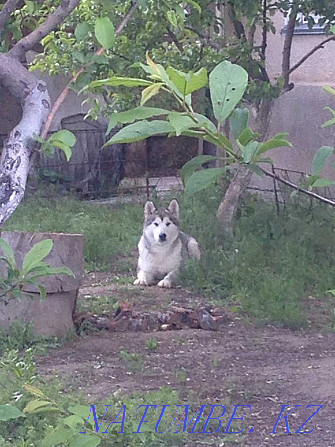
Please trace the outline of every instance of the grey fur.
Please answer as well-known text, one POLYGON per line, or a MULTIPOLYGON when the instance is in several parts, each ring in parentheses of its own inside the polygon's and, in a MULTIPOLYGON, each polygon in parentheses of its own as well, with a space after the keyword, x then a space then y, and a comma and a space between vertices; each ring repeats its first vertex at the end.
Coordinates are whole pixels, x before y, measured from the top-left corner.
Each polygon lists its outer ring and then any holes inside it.
POLYGON ((173 284, 182 266, 188 258, 193 257, 200 260, 200 250, 197 241, 192 237, 182 232, 179 226, 179 202, 174 198, 166 209, 162 208, 157 210, 152 202, 145 203, 144 212, 145 218, 142 236, 138 245, 139 251, 137 278, 134 283, 136 285, 150 285, 158 282, 159 287, 171 287, 173 284))

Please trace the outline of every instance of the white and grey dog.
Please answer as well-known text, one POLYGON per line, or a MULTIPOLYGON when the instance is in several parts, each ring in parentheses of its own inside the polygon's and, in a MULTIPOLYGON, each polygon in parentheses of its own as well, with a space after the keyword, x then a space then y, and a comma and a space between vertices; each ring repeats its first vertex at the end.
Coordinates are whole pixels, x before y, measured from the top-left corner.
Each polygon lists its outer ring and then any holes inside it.
POLYGON ((137 278, 134 283, 136 285, 148 286, 158 282, 158 286, 168 288, 172 287, 183 263, 187 258, 192 257, 199 260, 201 255, 198 243, 193 237, 187 235, 180 230, 179 223, 180 212, 178 200, 173 199, 167 208, 156 209, 155 205, 151 202, 147 201, 144 208, 144 222, 143 233, 138 245, 139 255, 137 273, 137 278))

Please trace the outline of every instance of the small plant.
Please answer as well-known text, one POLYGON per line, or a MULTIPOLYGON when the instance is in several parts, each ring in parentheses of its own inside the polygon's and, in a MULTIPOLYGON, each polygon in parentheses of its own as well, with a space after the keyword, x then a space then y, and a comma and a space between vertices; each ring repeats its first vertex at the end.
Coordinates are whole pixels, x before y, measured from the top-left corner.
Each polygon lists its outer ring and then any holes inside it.
POLYGON ((182 369, 175 371, 174 375, 178 382, 181 383, 185 383, 187 380, 187 374, 186 370, 182 368, 182 369))
POLYGON ((142 360, 140 355, 136 353, 129 353, 126 349, 125 351, 124 349, 120 351, 120 358, 128 363, 130 368, 133 370, 138 370, 141 368, 142 364, 142 360))
POLYGON ((159 345, 158 344, 158 340, 155 338, 147 338, 145 342, 146 348, 149 350, 153 350, 151 351, 157 350, 159 345))
POLYGON ((31 284, 38 288, 42 299, 46 299, 46 289, 39 283, 39 279, 46 276, 59 275, 66 275, 73 276, 73 272, 68 267, 64 266, 54 268, 47 264, 44 260, 51 250, 54 242, 50 239, 46 239, 35 244, 26 255, 23 261, 22 269, 20 270, 17 265, 12 247, 4 239, 0 238, 0 247, 3 253, 0 260, 7 264, 7 277, 0 278, 0 301, 8 303, 10 299, 16 298, 21 299, 23 294, 23 289, 25 284, 31 284))
POLYGON ((55 132, 46 140, 42 137, 37 135, 34 136, 35 140, 41 144, 41 151, 45 156, 49 157, 53 157, 56 148, 62 150, 65 156, 67 161, 69 161, 72 155, 72 151, 71 148, 75 145, 76 141, 75 135, 71 132, 64 129, 59 131, 55 132))

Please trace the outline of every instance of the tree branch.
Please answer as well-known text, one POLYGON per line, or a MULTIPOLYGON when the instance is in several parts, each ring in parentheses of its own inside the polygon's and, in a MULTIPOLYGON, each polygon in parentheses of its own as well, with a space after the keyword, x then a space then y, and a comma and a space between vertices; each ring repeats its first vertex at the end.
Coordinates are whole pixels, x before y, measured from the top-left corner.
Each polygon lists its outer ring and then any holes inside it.
POLYGON ((242 22, 237 19, 236 11, 235 10, 234 5, 232 2, 228 2, 229 8, 230 6, 230 11, 229 11, 231 23, 233 24, 236 36, 240 39, 246 41, 246 35, 244 26, 242 22))
POLYGON ((174 32, 167 28, 167 30, 168 34, 176 46, 180 53, 183 53, 183 47, 181 43, 179 41, 177 37, 174 32))
POLYGON ((282 55, 282 74, 284 77, 284 89, 287 89, 289 82, 289 77, 290 63, 292 43, 293 37, 297 16, 298 10, 298 5, 296 0, 292 6, 286 30, 286 34, 284 44, 282 55))
POLYGON ((278 175, 269 171, 265 170, 265 169, 261 167, 259 168, 263 171, 265 175, 275 179, 280 182, 302 193, 325 203, 334 207, 335 207, 335 202, 320 195, 307 190, 299 187, 299 186, 289 181, 282 178, 278 175))
POLYGON ((213 48, 217 50, 222 50, 222 47, 214 42, 210 42, 209 39, 209 37, 200 32, 191 26, 185 25, 184 28, 189 30, 195 33, 199 38, 204 40, 205 41, 205 45, 213 48))
POLYGON ((50 110, 50 101, 46 86, 44 82, 39 80, 31 73, 17 60, 3 53, 0 53, 0 84, 9 90, 10 93, 19 100, 22 106, 22 118, 18 125, 11 132, 2 152, 0 167, 0 226, 12 214, 22 199, 24 195, 29 168, 29 164, 31 152, 34 145, 34 134, 39 135, 50 110))
POLYGON ((17 6, 17 4, 21 1, 19 0, 7 0, 2 9, 0 13, 0 31, 2 31, 6 22, 11 15, 15 10, 17 6))
POLYGON ((266 21, 267 17, 267 0, 263 0, 262 20, 263 24, 262 33, 262 40, 261 51, 260 55, 262 60, 265 61, 267 44, 267 25, 266 21))
POLYGON ((326 39, 319 44, 317 45, 311 50, 303 57, 293 66, 287 70, 284 74, 284 76, 288 76, 294 71, 301 65, 311 56, 318 50, 323 48, 325 44, 331 41, 335 41, 335 35, 332 36, 326 39))
MULTIPOLYGON (((41 134, 42 138, 46 137, 50 128, 53 119, 59 108, 67 96, 70 89, 71 83, 75 83, 79 75, 84 72, 85 68, 83 67, 75 74, 67 86, 66 86, 58 97, 51 110, 48 117, 41 134)), ((128 11, 115 31, 115 35, 118 36, 123 30, 128 23, 139 6, 137 2, 131 2, 131 5, 128 11)), ((104 51, 103 47, 96 51, 95 55, 101 55, 104 51)))
POLYGON ((19 40, 9 52, 9 55, 20 60, 24 57, 25 53, 31 49, 45 37, 51 32, 58 28, 74 9, 77 7, 81 0, 64 0, 61 4, 54 12, 50 14, 44 22, 28 35, 19 40))

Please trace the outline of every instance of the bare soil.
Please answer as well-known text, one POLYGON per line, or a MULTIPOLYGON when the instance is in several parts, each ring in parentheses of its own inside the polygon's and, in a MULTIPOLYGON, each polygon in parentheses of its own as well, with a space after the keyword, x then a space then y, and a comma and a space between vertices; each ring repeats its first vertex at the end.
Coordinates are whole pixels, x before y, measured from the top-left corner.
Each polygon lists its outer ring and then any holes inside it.
MULTIPOLYGON (((221 404, 226 406, 227 412, 223 419, 223 427, 227 425, 235 405, 251 405, 251 411, 247 408, 238 408, 236 418, 246 415, 242 423, 237 419, 233 425, 240 430, 244 426, 244 432, 233 437, 221 434, 190 434, 186 436, 185 446, 230 445, 234 443, 245 446, 297 446, 326 447, 335 446, 335 333, 322 331, 317 322, 307 329, 297 331, 269 326, 261 327, 248 323, 238 314, 217 332, 191 329, 176 331, 111 333, 103 332, 89 334, 50 352, 48 356, 39 359, 39 370, 46 375, 59 374, 66 384, 80 388, 86 392, 89 404, 107 400, 108 396, 116 392, 129 393, 154 391, 166 386, 179 392, 181 404, 190 404, 193 415, 201 405, 221 404), (301 405, 288 418, 290 434, 285 433, 286 426, 284 418, 278 423, 276 435, 272 433, 282 405, 287 405, 285 414, 296 405, 301 405), (295 433, 302 424, 318 407, 305 409, 307 405, 323 405, 322 409, 300 431, 308 431, 315 427, 311 434, 295 433), (120 350, 138 354, 138 367, 120 356, 120 350), (158 342, 158 348, 152 351, 145 346, 147 338, 155 338, 158 342)), ((90 300, 97 295, 111 297, 111 301, 130 301, 136 310, 165 309, 171 304, 193 306, 204 303, 203 298, 181 289, 162 290, 157 287, 138 288, 125 284, 117 284, 106 274, 88 274, 78 300, 90 300)), ((197 431, 203 430, 200 421, 197 431)), ((313 312, 313 303, 308 303, 313 312)), ((319 301, 314 306, 322 306, 319 301)), ((165 402, 156 402, 159 406, 165 402)))

